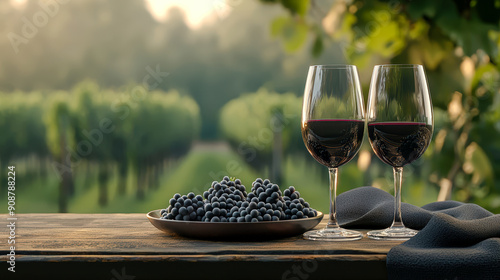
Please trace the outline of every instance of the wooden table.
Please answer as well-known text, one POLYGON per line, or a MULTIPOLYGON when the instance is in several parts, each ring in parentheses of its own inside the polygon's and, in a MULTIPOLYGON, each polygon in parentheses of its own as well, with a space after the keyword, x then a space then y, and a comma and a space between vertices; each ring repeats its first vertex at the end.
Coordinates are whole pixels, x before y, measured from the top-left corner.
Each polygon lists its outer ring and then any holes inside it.
MULTIPOLYGON (((6 242, 9 235, 8 226, 1 226, 1 235, 0 260, 4 263, 0 272, 0 279, 113 279, 117 280, 148 279, 273 279, 294 280, 317 279, 383 279, 387 277, 385 263, 387 251, 401 242, 389 241, 376 241, 365 238, 359 241, 343 242, 323 242, 303 240, 301 236, 278 240, 259 242, 227 242, 194 240, 165 234, 151 225, 144 214, 18 214, 16 224, 16 256, 15 273, 9 272, 6 263, 10 249, 6 242)), ((7 224, 8 215, 0 215, 2 221, 7 224)), ((324 220, 318 227, 326 225, 324 220)))

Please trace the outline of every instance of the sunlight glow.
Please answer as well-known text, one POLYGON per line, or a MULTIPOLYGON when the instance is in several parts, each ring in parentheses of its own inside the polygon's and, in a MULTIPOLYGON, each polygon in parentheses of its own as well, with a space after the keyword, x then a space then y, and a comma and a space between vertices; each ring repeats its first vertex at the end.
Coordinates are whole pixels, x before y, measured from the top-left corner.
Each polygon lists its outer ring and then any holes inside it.
POLYGON ((25 6, 27 0, 10 0, 10 1, 12 5, 13 6, 17 8, 21 8, 25 6))
POLYGON ((173 7, 177 7, 181 9, 185 12, 187 24, 192 28, 197 28, 206 20, 215 16, 221 15, 226 12, 225 9, 226 4, 225 0, 145 0, 149 11, 156 20, 161 21, 165 20, 168 9, 173 7))

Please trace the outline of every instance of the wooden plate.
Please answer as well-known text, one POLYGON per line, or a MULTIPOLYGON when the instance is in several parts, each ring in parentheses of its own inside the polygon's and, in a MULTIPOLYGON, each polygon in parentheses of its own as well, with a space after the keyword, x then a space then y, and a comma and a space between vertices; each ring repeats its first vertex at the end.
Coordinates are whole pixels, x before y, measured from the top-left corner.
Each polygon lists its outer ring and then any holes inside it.
POLYGON ((158 229, 167 233, 193 238, 202 239, 239 239, 252 240, 275 239, 299 235, 315 227, 323 219, 323 213, 319 212, 316 217, 282 221, 269 221, 255 222, 235 223, 211 222, 189 221, 183 221, 160 219, 160 213, 161 209, 155 210, 148 213, 147 217, 152 224, 158 229))

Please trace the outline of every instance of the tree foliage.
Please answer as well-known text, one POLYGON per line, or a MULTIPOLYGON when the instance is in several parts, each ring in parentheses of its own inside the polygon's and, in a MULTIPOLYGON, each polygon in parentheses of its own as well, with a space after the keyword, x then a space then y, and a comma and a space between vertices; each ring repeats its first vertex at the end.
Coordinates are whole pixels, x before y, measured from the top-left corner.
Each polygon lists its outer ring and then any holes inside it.
MULTIPOLYGON (((105 206, 107 199, 107 179, 117 166, 121 177, 125 179, 128 172, 133 172, 138 179, 137 185, 141 190, 139 195, 157 183, 154 179, 165 160, 181 157, 187 153, 193 141, 199 137, 201 121, 198 106, 193 99, 176 91, 165 92, 159 91, 150 92, 139 86, 132 86, 122 91, 102 90, 93 82, 82 82, 69 92, 63 91, 45 93, 33 92, 29 93, 19 92, 12 94, 0 93, 3 101, 0 105, 0 125, 5 135, 0 142, 2 164, 7 164, 13 159, 20 159, 32 156, 42 159, 52 156, 50 172, 57 171, 60 177, 60 196, 60 211, 67 211, 67 200, 73 192, 72 173, 81 170, 82 163, 86 162, 99 167, 100 201, 105 206), (141 96, 130 89, 140 90, 141 96)), ((126 180, 122 180, 118 184, 126 184, 126 180)), ((123 191, 127 189, 118 187, 123 191)))
MULTIPOLYGON (((302 1, 309 7, 299 9, 282 1, 263 1, 281 5, 290 11, 289 19, 279 18, 274 22, 291 22, 308 27, 307 36, 300 31, 301 41, 294 41, 296 50, 310 38, 316 38, 314 46, 311 50, 312 56, 321 53, 321 43, 331 40, 342 44, 346 61, 359 67, 361 72, 369 74, 368 70, 375 64, 388 63, 404 63, 423 64, 426 69, 435 111, 435 133, 433 141, 425 156, 432 167, 420 175, 430 178, 428 183, 440 187, 439 199, 455 198, 464 201, 472 201, 493 209, 500 209, 500 175, 500 165, 498 160, 500 149, 497 139, 500 135, 500 52, 500 1, 469 1, 449 0, 397 1, 389 0, 367 1, 363 0, 337 1, 333 5, 321 7, 322 1, 302 1), (298 13, 304 10, 308 13, 298 13)), ((287 38, 298 38, 284 29, 277 30, 273 23, 270 30, 275 36, 282 37, 287 45, 287 38)), ((366 87, 369 80, 363 79, 366 87)))
POLYGON ((220 118, 220 126, 223 134, 238 154, 251 165, 257 169, 263 171, 271 166, 273 148, 276 149, 274 139, 278 133, 283 141, 280 144, 280 149, 288 154, 306 151, 303 144, 300 128, 302 98, 297 97, 292 93, 279 94, 262 88, 256 92, 244 94, 240 97, 230 101, 222 108, 220 118))
POLYGON ((9 164, 9 161, 16 157, 25 157, 36 154, 41 157, 47 156, 49 152, 45 139, 45 134, 46 128, 42 122, 43 118, 44 106, 39 106, 45 97, 39 92, 34 92, 30 94, 26 94, 21 92, 15 92, 11 93, 0 93, 0 98, 3 102, 0 102, 0 128, 4 132, 0 140, 0 161, 4 164, 9 164))

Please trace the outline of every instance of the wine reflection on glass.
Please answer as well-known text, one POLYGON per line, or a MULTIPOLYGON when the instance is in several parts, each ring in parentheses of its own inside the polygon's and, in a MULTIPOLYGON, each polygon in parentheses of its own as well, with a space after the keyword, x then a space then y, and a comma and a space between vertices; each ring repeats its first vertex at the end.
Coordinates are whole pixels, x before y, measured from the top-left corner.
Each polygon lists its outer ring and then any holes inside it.
POLYGON ((304 95, 301 127, 303 140, 310 154, 321 164, 327 167, 329 171, 330 187, 330 212, 328 224, 325 229, 309 231, 304 234, 304 238, 309 240, 338 241, 358 240, 362 238, 362 233, 341 228, 338 223, 336 213, 336 197, 338 168, 351 160, 357 153, 362 143, 365 124, 364 104, 356 66, 350 65, 316 65, 309 68, 304 95))
POLYGON ((433 115, 432 104, 424 71, 421 65, 398 64, 376 65, 372 75, 368 100, 367 121, 369 141, 375 154, 385 163, 393 167, 395 195, 393 224, 387 229, 368 232, 367 236, 374 239, 395 240, 406 240, 415 235, 418 231, 405 227, 402 220, 401 211, 401 191, 403 167, 419 158, 426 150, 430 142, 433 131, 433 115))

